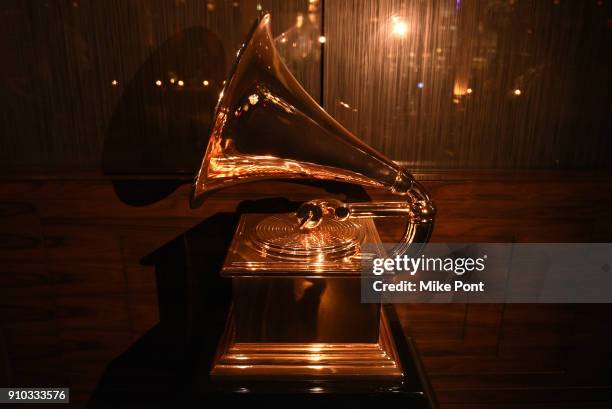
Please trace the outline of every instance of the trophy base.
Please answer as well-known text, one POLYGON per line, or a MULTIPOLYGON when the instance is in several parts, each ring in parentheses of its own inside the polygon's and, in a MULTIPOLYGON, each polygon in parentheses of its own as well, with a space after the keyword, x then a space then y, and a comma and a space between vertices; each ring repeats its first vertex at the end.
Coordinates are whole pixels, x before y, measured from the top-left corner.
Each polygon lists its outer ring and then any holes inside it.
POLYGON ((374 222, 368 218, 357 219, 346 226, 327 225, 314 238, 294 230, 292 215, 243 214, 240 220, 221 272, 232 280, 232 300, 223 331, 207 326, 207 334, 222 334, 219 340, 211 336, 204 344, 217 345, 215 354, 205 354, 197 370, 195 392, 208 401, 239 407, 255 404, 264 404, 268 407, 336 407, 348 404, 352 407, 423 408, 436 407, 416 352, 405 336, 392 306, 361 302, 361 287, 360 272, 364 260, 384 254, 374 222), (359 245, 351 255, 337 260, 326 249, 341 248, 339 254, 344 254, 346 243, 352 244, 354 238, 359 245), (267 232, 281 230, 279 242, 267 232), (304 263, 313 253, 322 256, 304 263), (358 232, 343 240, 344 232, 358 232), (287 252, 301 261, 285 257, 287 252))
POLYGON ((214 380, 222 382, 229 380, 307 380, 311 381, 338 380, 352 380, 377 381, 391 386, 400 385, 403 379, 402 367, 393 342, 385 314, 381 312, 380 321, 379 341, 374 343, 319 343, 307 342, 275 343, 235 342, 235 326, 234 315, 230 313, 224 336, 220 343, 219 351, 211 371, 211 376, 214 380))
MULTIPOLYGON (((194 387, 194 398, 204 403, 221 405, 231 408, 235 407, 264 406, 274 408, 289 407, 296 408, 336 408, 340 407, 363 408, 383 407, 391 409, 397 408, 432 409, 438 408, 436 400, 412 340, 404 335, 391 304, 382 306, 385 325, 385 331, 398 359, 397 364, 402 370, 398 378, 396 373, 391 374, 362 376, 363 372, 356 376, 346 373, 342 376, 323 375, 319 372, 314 375, 308 371, 300 376, 291 376, 283 370, 285 377, 263 377, 255 372, 243 372, 243 376, 215 376, 211 373, 209 363, 200 366, 194 387)), ((227 368, 217 367, 227 347, 225 338, 217 351, 213 366, 222 373, 227 368)), ((292 373, 300 365, 296 362, 289 363, 292 373)), ((262 370, 262 361, 255 364, 262 370)), ((229 324, 226 328, 226 336, 229 328, 229 324)), ((304 344, 301 348, 307 349, 304 344)))

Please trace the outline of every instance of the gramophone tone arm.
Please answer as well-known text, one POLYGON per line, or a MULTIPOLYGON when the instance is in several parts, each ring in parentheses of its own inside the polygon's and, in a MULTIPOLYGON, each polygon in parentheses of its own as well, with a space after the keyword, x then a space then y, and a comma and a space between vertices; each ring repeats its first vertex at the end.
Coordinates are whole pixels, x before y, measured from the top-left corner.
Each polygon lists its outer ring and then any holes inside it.
POLYGON ((401 239, 391 251, 391 256, 407 254, 412 251, 417 254, 428 240, 433 230, 435 207, 429 198, 416 185, 416 189, 412 190, 409 195, 402 195, 408 200, 404 201, 380 202, 346 203, 336 200, 314 200, 302 204, 297 211, 296 215, 301 229, 313 229, 320 225, 324 217, 329 217, 344 220, 350 217, 359 218, 402 216, 407 218, 407 224, 401 239))
POLYGON ((307 202, 301 205, 296 214, 301 229, 311 229, 317 227, 321 222, 324 217, 332 217, 340 220, 344 220, 350 217, 359 218, 367 218, 401 216, 408 217, 411 223, 432 223, 435 212, 434 206, 429 199, 419 200, 380 202, 346 203, 336 200, 330 200, 320 199, 307 202))
POLYGON ((324 217, 330 217, 341 220, 347 219, 350 215, 350 209, 349 205, 334 199, 316 199, 302 204, 295 213, 300 227, 300 229, 308 230, 313 229, 320 225, 324 217))
POLYGON ((370 203, 353 203, 348 205, 350 217, 361 218, 367 217, 370 218, 382 217, 403 216, 409 217, 410 221, 414 223, 426 223, 431 222, 433 215, 433 210, 429 203, 411 202, 374 202, 370 203))

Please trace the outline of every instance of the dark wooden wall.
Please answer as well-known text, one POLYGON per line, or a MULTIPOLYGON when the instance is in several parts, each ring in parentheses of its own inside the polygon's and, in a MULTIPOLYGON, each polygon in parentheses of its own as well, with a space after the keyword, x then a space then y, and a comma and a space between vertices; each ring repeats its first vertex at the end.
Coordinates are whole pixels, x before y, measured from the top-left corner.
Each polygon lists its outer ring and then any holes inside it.
MULTIPOLYGON (((188 209, 188 185, 184 185, 167 198, 152 205, 136 207, 120 202, 109 179, 93 175, 64 176, 54 180, 47 176, 26 180, 4 180, 0 186, 1 231, 0 265, 0 385, 69 385, 76 401, 86 400, 108 365, 159 321, 154 267, 141 265, 140 260, 215 213, 233 211, 241 200, 283 196, 293 200, 306 200, 326 193, 319 188, 280 182, 246 185, 221 192, 196 211, 188 209)), ((406 332, 414 336, 443 408, 576 408, 609 407, 611 399, 609 305, 501 305, 397 305, 406 332)), ((612 183, 609 175, 544 173, 510 174, 466 172, 458 174, 432 173, 419 175, 436 200, 440 213, 433 240, 441 242, 491 241, 536 242, 609 241, 612 236, 612 183)))

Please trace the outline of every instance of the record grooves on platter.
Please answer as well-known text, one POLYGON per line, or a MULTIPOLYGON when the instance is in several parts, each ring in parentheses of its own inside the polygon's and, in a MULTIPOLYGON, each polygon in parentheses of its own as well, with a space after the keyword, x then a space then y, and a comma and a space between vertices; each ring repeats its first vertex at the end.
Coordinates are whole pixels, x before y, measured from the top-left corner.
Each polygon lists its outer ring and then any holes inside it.
POLYGON ((350 220, 342 221, 330 218, 323 221, 318 227, 311 230, 300 230, 296 217, 291 214, 280 214, 267 217, 259 222, 250 233, 249 241, 252 247, 264 256, 284 260, 325 261, 336 260, 356 254, 359 250, 365 236, 362 226, 350 220))

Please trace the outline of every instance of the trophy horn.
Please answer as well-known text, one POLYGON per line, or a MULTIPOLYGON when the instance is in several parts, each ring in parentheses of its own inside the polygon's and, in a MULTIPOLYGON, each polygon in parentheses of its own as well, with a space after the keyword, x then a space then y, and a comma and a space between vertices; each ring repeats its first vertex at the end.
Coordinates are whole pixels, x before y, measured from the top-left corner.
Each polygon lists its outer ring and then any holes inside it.
POLYGON ((312 99, 290 72, 276 50, 270 28, 271 18, 267 13, 255 23, 246 41, 241 48, 231 74, 220 94, 206 151, 194 182, 190 202, 192 207, 198 207, 209 193, 236 184, 265 179, 293 179, 298 178, 332 180, 353 183, 366 187, 379 188, 403 197, 404 201, 344 204, 324 200, 309 202, 298 214, 301 224, 310 229, 317 225, 316 215, 333 214, 337 217, 371 217, 394 214, 408 215, 413 227, 408 227, 412 232, 404 241, 418 240, 423 243, 428 240, 433 224, 434 206, 426 193, 409 172, 363 142, 342 126, 312 99), (415 224, 428 225, 426 229, 414 229, 415 224))

